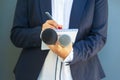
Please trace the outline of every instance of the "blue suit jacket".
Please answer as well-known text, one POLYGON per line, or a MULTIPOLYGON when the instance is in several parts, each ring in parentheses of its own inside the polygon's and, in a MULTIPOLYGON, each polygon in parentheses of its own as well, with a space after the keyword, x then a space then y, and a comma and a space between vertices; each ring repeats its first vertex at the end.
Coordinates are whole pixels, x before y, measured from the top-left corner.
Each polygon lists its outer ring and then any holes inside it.
MULTIPOLYGON (((105 76, 98 58, 97 53, 101 50, 104 45, 106 41, 107 31, 107 21, 108 13, 107 8, 108 10, 107 0, 73 0, 73 4, 71 13, 70 20, 69 28, 75 28, 79 29, 76 39, 76 40, 73 46, 74 52, 74 57, 73 62, 69 63, 73 79, 74 80, 99 80, 105 76)), ((14 20, 13 27, 11 31, 11 40, 15 46, 22 48, 23 48, 19 59, 17 63, 14 71, 15 73, 16 80, 36 80, 40 72, 47 54, 48 50, 45 51, 41 50, 41 41, 40 37, 41 27, 43 23, 47 20, 47 16, 44 13, 47 11, 51 13, 51 0, 18 0, 17 3, 14 20)))

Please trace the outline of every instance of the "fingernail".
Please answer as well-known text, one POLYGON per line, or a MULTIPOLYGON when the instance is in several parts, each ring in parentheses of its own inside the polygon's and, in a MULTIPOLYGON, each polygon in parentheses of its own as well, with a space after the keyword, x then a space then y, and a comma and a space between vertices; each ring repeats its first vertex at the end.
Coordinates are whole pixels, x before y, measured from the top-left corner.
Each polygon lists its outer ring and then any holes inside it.
POLYGON ((62 29, 62 27, 60 26, 58 26, 58 29, 62 29))

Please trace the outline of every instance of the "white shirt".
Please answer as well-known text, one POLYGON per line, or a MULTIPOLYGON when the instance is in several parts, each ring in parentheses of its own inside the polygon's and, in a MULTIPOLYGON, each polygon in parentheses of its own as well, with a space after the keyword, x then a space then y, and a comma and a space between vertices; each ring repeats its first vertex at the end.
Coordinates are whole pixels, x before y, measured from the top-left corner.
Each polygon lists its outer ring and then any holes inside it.
MULTIPOLYGON (((68 62, 72 61, 73 57, 73 51, 71 51, 71 52, 64 61, 59 57, 51 51, 49 51, 49 52, 44 63, 43 67, 37 80, 72 80, 71 72, 70 67, 69 65, 66 65, 66 62, 68 62)), ((65 29, 69 28, 69 23, 71 10, 72 6, 73 0, 52 0, 52 16, 55 21, 59 24, 63 26, 64 29, 67 28, 65 29)))
POLYGON ((55 21, 57 21, 58 24, 63 25, 63 28, 68 28, 69 27, 69 23, 71 11, 73 0, 52 0, 52 16, 55 21))

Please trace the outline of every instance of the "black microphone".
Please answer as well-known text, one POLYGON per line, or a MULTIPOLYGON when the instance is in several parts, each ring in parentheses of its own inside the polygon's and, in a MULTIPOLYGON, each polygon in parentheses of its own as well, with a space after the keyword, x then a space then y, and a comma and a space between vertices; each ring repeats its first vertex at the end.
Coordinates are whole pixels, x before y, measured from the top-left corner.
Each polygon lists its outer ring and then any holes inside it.
POLYGON ((62 35, 56 34, 58 33, 54 30, 50 28, 46 29, 42 32, 41 37, 41 38, 43 41, 45 43, 49 45, 55 44, 58 40, 58 42, 62 47, 66 47, 67 46, 71 43, 71 39, 69 35, 65 34, 62 35), (59 35, 59 37, 57 36, 59 35))
POLYGON ((45 43, 49 45, 55 44, 58 38, 56 31, 50 28, 46 29, 42 32, 41 37, 41 38, 43 41, 45 43))

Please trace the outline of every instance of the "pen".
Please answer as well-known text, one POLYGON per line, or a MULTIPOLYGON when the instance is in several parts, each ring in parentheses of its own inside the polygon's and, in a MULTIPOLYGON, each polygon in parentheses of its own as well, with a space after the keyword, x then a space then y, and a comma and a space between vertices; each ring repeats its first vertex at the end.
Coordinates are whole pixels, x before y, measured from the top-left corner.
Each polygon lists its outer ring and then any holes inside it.
MULTIPOLYGON (((53 19, 49 12, 45 12, 45 13, 50 20, 54 20, 53 19)), ((62 29, 62 27, 60 26, 58 26, 58 29, 62 29)))
POLYGON ((49 12, 45 12, 45 13, 50 20, 54 20, 53 19, 49 12))

